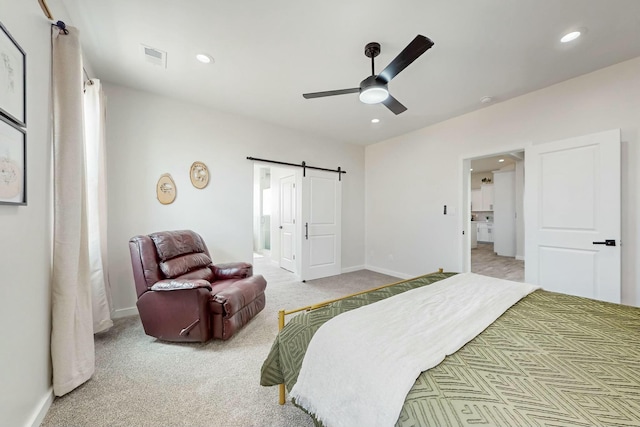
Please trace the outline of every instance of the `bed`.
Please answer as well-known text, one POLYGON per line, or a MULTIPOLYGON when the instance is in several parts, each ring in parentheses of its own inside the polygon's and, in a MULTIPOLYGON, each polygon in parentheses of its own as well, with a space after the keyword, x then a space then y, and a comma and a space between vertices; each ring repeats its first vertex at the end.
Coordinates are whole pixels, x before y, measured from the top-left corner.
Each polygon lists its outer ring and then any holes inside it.
MULTIPOLYGON (((521 299, 487 328, 456 352, 446 357, 440 364, 420 374, 407 395, 395 425, 400 426, 628 426, 640 426, 640 309, 573 296, 538 290, 521 299)), ((290 391, 296 384, 307 348, 314 334, 327 321, 340 314, 452 277, 457 273, 437 272, 334 301, 285 313, 301 312, 284 325, 285 312, 281 311, 281 329, 262 367, 261 382, 262 386, 284 385, 290 391)))

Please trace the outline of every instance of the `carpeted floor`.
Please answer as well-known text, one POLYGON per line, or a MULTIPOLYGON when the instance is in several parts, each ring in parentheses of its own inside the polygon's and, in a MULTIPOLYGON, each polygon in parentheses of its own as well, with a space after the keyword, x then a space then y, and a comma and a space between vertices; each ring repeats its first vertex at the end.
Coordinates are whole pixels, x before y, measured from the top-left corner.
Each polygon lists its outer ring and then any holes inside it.
POLYGON ((257 258, 254 263, 255 274, 263 274, 268 282, 266 294, 267 304, 262 312, 228 341, 211 341, 205 344, 178 344, 162 342, 145 335, 138 316, 115 320, 113 329, 96 336, 96 371, 92 379, 66 396, 55 399, 41 426, 47 427, 98 426, 243 426, 313 426, 311 419, 289 402, 283 406, 277 405, 278 387, 263 387, 259 385, 260 368, 277 333, 277 311, 282 308, 291 309, 396 281, 396 278, 365 270, 303 283, 295 280, 293 275, 270 264, 263 258, 257 258))

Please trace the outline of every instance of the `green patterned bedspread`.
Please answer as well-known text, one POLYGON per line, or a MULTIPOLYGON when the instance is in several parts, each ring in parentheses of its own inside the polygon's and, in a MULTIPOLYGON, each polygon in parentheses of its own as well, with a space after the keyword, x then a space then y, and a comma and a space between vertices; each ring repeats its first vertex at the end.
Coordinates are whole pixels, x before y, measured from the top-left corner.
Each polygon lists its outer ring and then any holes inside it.
MULTIPOLYGON (((405 427, 434 426, 640 426, 640 309, 539 290, 529 295, 513 306, 483 332, 437 366, 421 374, 408 394, 396 425, 405 427)), ((267 386, 284 382, 289 390, 295 385, 307 346, 316 330, 326 321, 338 314, 450 276, 456 273, 436 273, 383 289, 343 300, 317 310, 296 315, 279 334, 262 368, 261 384, 267 386)))

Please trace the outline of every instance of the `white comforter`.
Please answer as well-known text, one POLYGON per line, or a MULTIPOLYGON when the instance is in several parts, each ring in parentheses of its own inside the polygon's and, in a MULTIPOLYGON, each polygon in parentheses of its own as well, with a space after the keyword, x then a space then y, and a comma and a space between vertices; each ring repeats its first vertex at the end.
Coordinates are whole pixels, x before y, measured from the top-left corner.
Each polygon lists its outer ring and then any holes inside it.
POLYGON ((393 426, 398 418, 406 396, 421 372, 436 366, 447 356, 455 352, 485 329, 515 303, 539 287, 533 285, 491 278, 471 273, 464 273, 345 313, 332 319, 319 328, 310 343, 296 384, 290 392, 297 403, 313 414, 327 427, 382 426, 393 426))

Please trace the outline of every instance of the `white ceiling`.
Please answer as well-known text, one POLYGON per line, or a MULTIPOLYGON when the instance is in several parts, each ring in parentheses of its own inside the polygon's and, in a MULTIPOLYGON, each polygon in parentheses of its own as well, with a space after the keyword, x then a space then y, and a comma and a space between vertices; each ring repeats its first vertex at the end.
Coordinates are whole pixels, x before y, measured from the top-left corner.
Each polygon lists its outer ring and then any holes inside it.
MULTIPOLYGON (((484 96, 493 96, 496 103, 640 55, 640 0, 404 0, 395 2, 375 0, 328 0, 318 1, 266 0, 60 0, 69 11, 71 22, 80 29, 85 54, 96 76, 106 81, 185 100, 221 110, 347 142, 368 145, 490 105, 478 102, 484 96), (358 87, 360 81, 370 74, 370 60, 364 56, 364 46, 370 41, 380 42, 382 51, 376 62, 377 74, 419 33, 431 38, 436 44, 389 84, 391 94, 409 109, 397 117, 382 105, 364 105, 355 94, 305 100, 301 93, 358 87), (141 43, 167 52, 167 69, 146 62, 141 53, 141 43), (570 44, 560 44, 559 37, 576 28, 587 29, 585 36, 570 44), (195 61, 195 53, 211 54, 216 63, 207 66, 195 61), (371 118, 379 118, 381 123, 371 124, 371 118)), ((49 1, 54 14, 56 0, 49 1)))
POLYGON ((524 152, 516 152, 512 153, 506 153, 502 155, 473 159, 471 160, 470 165, 473 170, 472 173, 484 173, 494 171, 514 165, 517 160, 524 160, 524 152), (504 160, 501 163, 500 160, 504 160))

